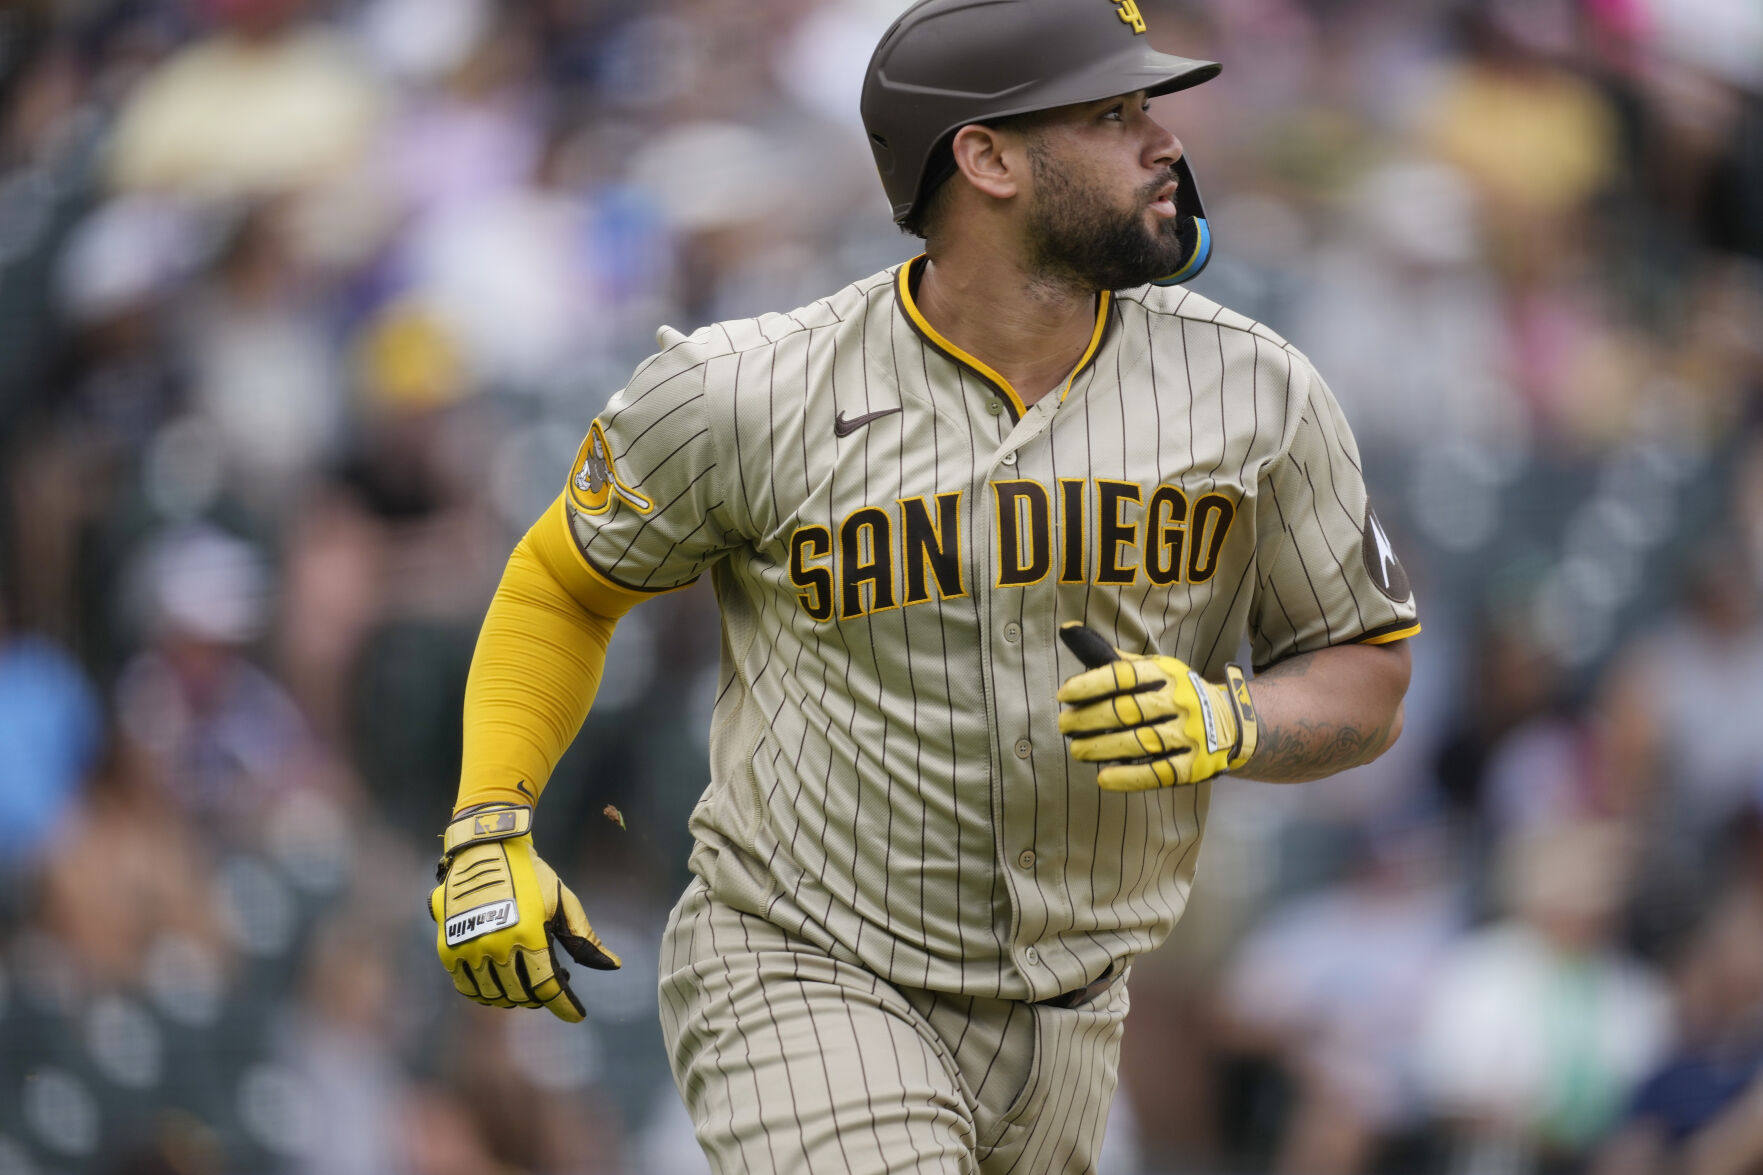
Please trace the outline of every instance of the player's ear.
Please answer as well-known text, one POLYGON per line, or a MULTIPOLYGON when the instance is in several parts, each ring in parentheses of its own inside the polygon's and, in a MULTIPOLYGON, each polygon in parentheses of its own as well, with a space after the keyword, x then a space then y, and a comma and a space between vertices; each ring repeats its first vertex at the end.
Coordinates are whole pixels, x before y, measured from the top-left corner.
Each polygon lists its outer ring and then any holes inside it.
POLYGON ((976 123, 967 125, 958 130, 951 142, 951 149, 957 168, 979 192, 998 199, 1008 199, 1018 194, 1024 170, 1028 165, 1027 156, 1019 136, 1012 136, 1005 129, 976 123))

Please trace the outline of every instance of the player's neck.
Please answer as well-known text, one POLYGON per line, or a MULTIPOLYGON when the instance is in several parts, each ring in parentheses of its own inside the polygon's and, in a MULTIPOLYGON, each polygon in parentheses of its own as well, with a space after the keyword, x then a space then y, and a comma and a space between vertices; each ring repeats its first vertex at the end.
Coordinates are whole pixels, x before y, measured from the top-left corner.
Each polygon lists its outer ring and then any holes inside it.
POLYGON ((1088 347, 1095 328, 1096 292, 1062 287, 1039 281, 1001 253, 971 249, 940 251, 935 259, 927 259, 916 293, 917 308, 940 334, 1005 377, 1025 404, 1032 404, 1063 384, 1088 347))

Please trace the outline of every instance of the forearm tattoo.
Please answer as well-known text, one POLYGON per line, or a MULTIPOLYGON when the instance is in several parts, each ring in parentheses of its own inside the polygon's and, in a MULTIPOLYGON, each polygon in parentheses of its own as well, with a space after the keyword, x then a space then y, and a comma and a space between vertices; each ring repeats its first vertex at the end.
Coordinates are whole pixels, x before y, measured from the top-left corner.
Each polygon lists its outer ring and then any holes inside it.
POLYGON ((1256 778, 1273 782, 1301 782, 1370 762, 1387 747, 1394 724, 1393 717, 1376 726, 1338 725, 1304 719, 1277 727, 1262 727, 1258 749, 1246 771, 1256 778))
MULTIPOLYGON (((1274 782, 1298 782, 1311 780, 1372 761, 1388 748, 1398 715, 1392 713, 1380 723, 1335 722, 1307 719, 1261 726, 1259 746, 1246 772, 1258 779, 1274 782)), ((1279 663, 1257 676, 1267 679, 1294 679, 1308 676, 1313 658, 1305 654, 1279 663)))

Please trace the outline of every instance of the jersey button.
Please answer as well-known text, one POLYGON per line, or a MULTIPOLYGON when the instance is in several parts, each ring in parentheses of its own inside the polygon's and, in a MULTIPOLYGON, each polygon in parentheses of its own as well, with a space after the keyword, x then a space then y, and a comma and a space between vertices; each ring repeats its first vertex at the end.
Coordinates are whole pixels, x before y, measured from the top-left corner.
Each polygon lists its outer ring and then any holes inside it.
POLYGON ((1023 738, 1016 741, 1014 748, 1016 755, 1020 758, 1025 759, 1029 758, 1032 752, 1032 744, 1028 738, 1023 738))
POLYGON ((987 402, 987 411, 993 415, 999 415, 1002 411, 1002 403, 995 399, 992 399, 987 402))
POLYGON ((1017 862, 1022 869, 1029 870, 1033 868, 1036 860, 1036 853, 1031 849, 1025 849, 1019 855, 1017 862))
POLYGON ((1023 955, 1024 959, 1028 964, 1033 965, 1038 964, 1038 954, 1035 948, 1031 946, 1025 949, 1023 955))
POLYGON ((1019 642, 1021 633, 1020 627, 1014 621, 1006 624, 1003 631, 1004 637, 1007 642, 1014 644, 1019 642))
POLYGON ((1015 451, 1011 451, 1003 456, 1002 463, 1013 467, 1017 461, 1017 455, 1015 451))

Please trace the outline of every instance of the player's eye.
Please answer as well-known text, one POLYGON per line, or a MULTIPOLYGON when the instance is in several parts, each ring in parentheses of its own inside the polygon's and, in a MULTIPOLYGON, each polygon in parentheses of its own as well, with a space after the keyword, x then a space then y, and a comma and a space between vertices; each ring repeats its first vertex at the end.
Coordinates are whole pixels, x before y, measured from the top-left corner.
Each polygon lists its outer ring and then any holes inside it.
MULTIPOLYGON (((1122 101, 1107 108, 1102 116, 1105 120, 1124 121, 1130 103, 1122 101)), ((1151 101, 1147 98, 1140 103, 1138 111, 1142 114, 1149 114, 1151 107, 1151 101)))

